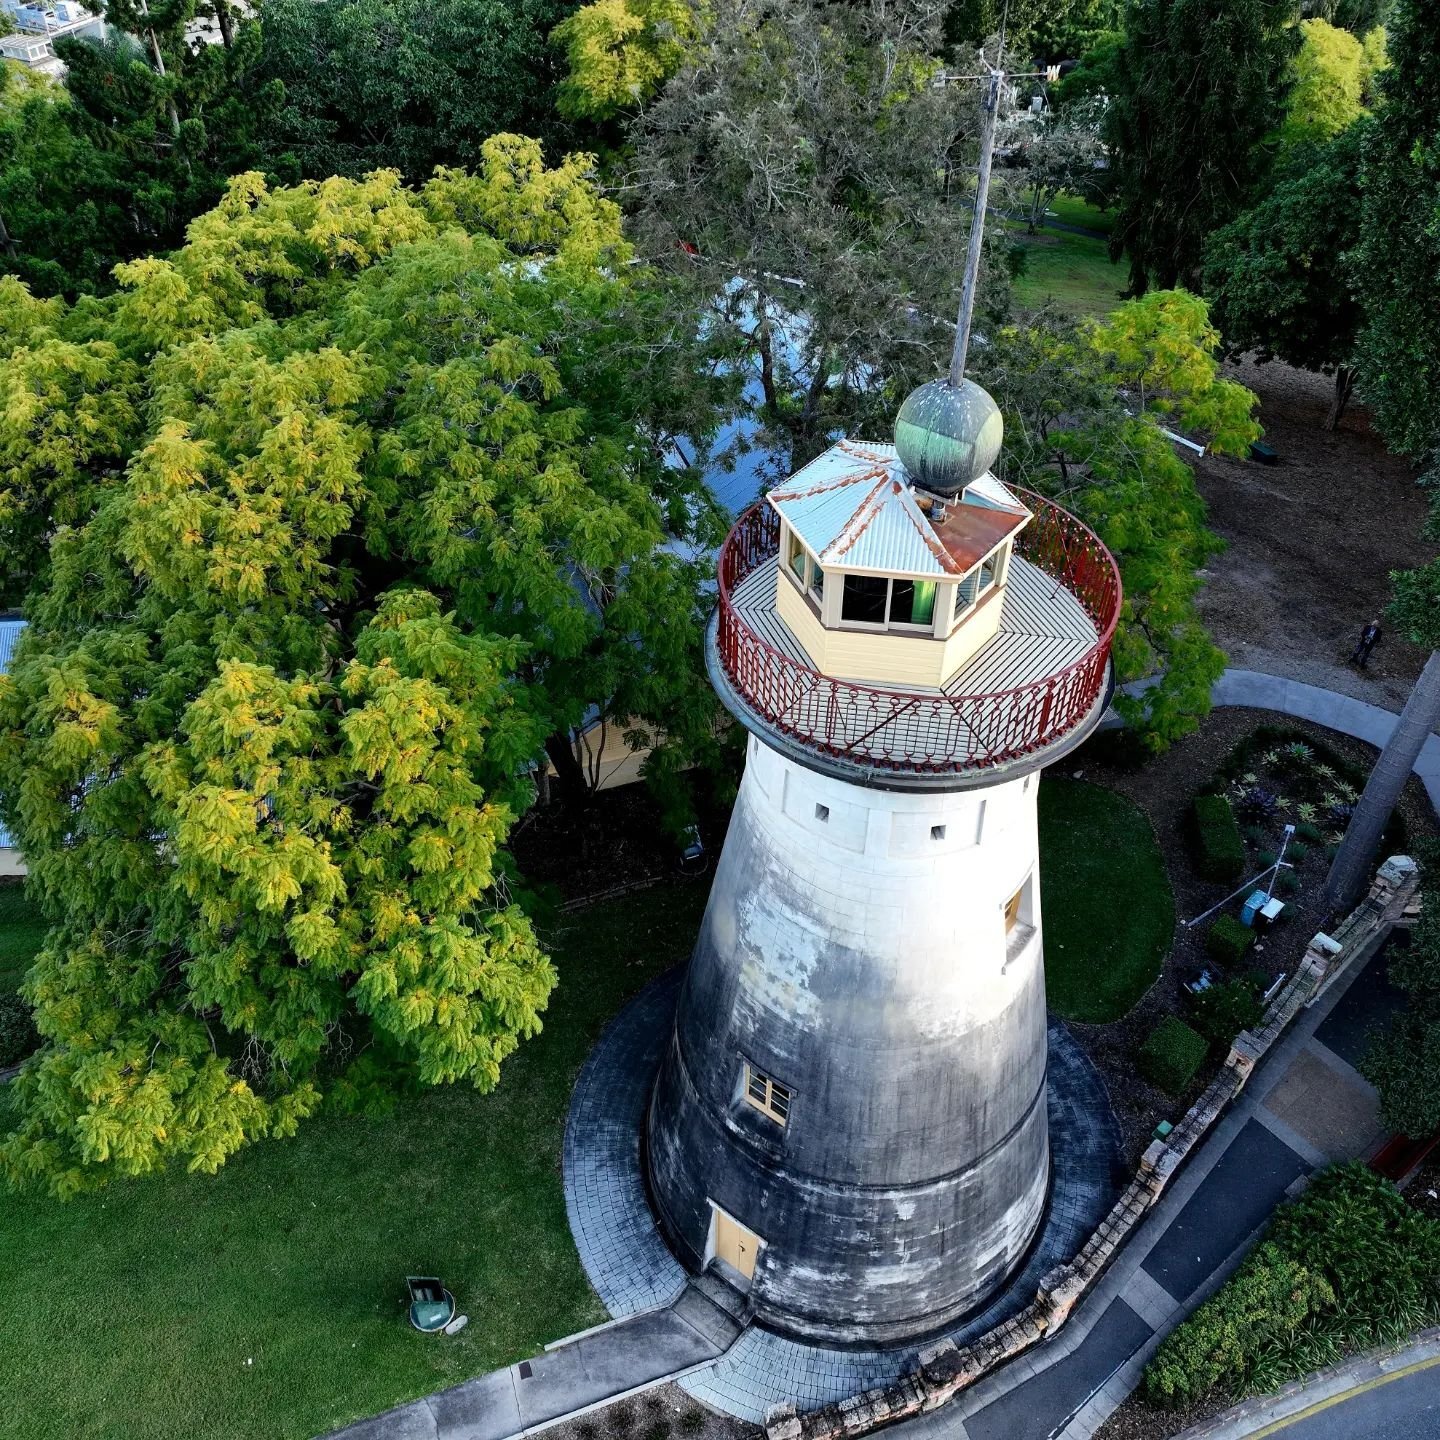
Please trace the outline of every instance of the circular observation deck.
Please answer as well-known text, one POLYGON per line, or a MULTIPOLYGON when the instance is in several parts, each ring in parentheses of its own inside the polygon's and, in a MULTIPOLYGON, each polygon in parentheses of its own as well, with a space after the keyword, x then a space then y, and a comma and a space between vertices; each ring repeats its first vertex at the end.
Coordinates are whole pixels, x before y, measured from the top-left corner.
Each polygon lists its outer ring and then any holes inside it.
POLYGON ((719 551, 719 601, 707 634, 707 663, 712 681, 725 704, 747 729, 778 750, 816 769, 856 783, 896 789, 962 789, 1043 767, 1076 747, 1096 728, 1114 689, 1109 651, 1121 606, 1121 584, 1115 561, 1098 537, 1073 515, 1034 492, 1016 491, 1035 516, 1017 539, 998 631, 941 687, 876 685, 830 676, 817 669, 776 611, 780 521, 763 499, 743 512, 719 551))

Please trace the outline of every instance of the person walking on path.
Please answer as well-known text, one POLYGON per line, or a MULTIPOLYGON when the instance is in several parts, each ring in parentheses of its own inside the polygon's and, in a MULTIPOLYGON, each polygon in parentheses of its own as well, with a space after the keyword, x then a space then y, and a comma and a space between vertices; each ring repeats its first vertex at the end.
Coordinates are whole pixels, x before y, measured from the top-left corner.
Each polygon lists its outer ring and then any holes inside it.
POLYGON ((1366 668, 1371 653, 1381 637, 1381 626, 1378 618, 1374 618, 1363 629, 1358 643, 1350 659, 1361 668, 1366 668))

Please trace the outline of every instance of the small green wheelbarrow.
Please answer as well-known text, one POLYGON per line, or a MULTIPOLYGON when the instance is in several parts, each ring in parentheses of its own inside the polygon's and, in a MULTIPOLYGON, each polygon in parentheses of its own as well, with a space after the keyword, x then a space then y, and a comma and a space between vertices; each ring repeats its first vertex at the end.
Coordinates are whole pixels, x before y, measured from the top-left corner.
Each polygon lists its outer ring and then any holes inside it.
POLYGON ((434 1333, 443 1330, 454 1318, 456 1308, 454 1298, 437 1277, 406 1277, 406 1283, 410 1299, 409 1320, 412 1326, 423 1333, 434 1333))

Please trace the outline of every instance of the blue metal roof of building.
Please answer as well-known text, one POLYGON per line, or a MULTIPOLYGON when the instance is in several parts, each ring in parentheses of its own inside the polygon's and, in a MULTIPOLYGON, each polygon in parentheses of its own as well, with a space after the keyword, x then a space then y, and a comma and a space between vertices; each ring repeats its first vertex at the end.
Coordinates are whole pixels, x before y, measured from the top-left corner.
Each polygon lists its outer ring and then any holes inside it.
MULTIPOLYGON (((0 673, 4 673, 8 668, 14 653, 15 646, 25 627, 24 620, 0 620, 0 673)), ((0 848, 10 848, 15 843, 4 826, 0 823, 0 848)))

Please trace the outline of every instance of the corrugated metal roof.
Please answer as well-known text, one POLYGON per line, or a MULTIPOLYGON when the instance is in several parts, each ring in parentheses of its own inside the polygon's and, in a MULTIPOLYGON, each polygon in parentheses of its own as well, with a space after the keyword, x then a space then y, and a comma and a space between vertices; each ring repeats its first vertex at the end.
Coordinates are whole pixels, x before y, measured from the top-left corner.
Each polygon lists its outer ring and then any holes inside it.
MULTIPOLYGON (((15 646, 25 627, 24 620, 0 620, 0 673, 5 673, 13 656, 15 646)), ((13 847, 14 842, 7 830, 0 823, 0 849, 13 847)))
MULTIPOLYGON (((962 575, 983 557, 969 555, 970 546, 950 544, 944 525, 939 532, 923 510, 892 445, 858 443, 841 440, 768 494, 768 500, 825 568, 941 578, 962 575)), ((996 542, 1028 520, 1029 512, 1011 492, 988 475, 971 487, 978 494, 949 502, 951 540, 965 529, 991 530, 1002 517, 1008 521, 997 532, 996 542), (969 509, 976 524, 967 528, 958 513, 969 509)))
POLYGON ((965 500, 984 507, 1010 510, 1028 515, 1027 507, 1009 489, 992 474, 988 472, 965 487, 963 494, 965 500))
POLYGON ((17 642, 26 625, 24 620, 0 620, 0 673, 5 673, 9 666, 17 642))

